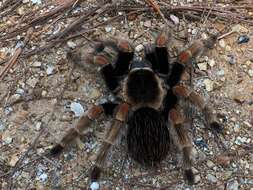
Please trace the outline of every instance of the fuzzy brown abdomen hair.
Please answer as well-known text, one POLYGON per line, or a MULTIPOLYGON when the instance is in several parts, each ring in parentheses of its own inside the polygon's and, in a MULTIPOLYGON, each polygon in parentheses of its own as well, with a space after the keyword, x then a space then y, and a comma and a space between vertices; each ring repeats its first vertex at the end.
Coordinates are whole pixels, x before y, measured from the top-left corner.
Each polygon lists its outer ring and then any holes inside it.
POLYGON ((151 166, 159 162, 165 158, 168 153, 169 149, 169 131, 165 121, 161 114, 156 110, 152 108, 147 107, 143 107, 135 111, 129 118, 128 123, 127 136, 127 140, 128 150, 131 157, 138 162, 144 165, 151 166))

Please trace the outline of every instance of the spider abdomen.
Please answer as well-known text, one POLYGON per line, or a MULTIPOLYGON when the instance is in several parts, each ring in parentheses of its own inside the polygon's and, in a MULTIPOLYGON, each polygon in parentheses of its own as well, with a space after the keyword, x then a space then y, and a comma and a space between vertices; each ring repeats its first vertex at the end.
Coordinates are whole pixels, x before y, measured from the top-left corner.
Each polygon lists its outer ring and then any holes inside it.
POLYGON ((167 127, 166 123, 160 112, 152 108, 146 107, 142 107, 135 111, 128 121, 127 140, 128 150, 131 157, 138 162, 145 165, 153 165, 159 162, 165 158, 168 153, 169 149, 169 131, 167 127))

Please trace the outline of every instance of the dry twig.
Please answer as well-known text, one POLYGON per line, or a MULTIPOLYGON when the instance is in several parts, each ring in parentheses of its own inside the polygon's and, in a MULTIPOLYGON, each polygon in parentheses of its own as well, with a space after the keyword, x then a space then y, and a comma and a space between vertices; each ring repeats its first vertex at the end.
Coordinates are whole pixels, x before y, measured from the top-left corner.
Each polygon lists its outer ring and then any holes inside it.
POLYGON ((30 28, 27 32, 26 36, 22 45, 19 45, 21 46, 17 48, 14 54, 7 64, 5 66, 3 70, 1 71, 0 75, 0 79, 1 81, 4 77, 12 67, 16 64, 17 60, 21 54, 24 48, 30 39, 32 35, 33 31, 33 28, 30 28))

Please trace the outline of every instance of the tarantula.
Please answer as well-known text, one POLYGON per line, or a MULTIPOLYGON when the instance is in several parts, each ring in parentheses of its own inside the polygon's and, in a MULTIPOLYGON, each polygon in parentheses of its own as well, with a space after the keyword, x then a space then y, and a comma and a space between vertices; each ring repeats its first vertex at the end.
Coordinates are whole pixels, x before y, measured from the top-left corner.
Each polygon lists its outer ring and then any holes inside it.
POLYGON ((210 107, 197 92, 179 83, 181 78, 187 71, 190 66, 192 60, 204 49, 210 48, 215 41, 215 37, 211 37, 206 40, 200 40, 196 41, 190 46, 186 50, 182 51, 174 62, 170 64, 167 46, 168 40, 168 34, 165 30, 160 33, 156 39, 155 44, 145 46, 145 57, 141 60, 135 59, 133 48, 129 42, 125 40, 120 40, 114 43, 101 43, 95 50, 91 61, 102 66, 100 71, 109 90, 115 94, 119 92, 122 86, 123 92, 123 97, 121 102, 107 102, 99 105, 95 105, 88 110, 87 113, 80 118, 75 127, 70 129, 58 144, 51 149, 51 155, 57 155, 62 152, 66 146, 85 131, 90 123, 97 118, 103 113, 114 118, 111 128, 107 131, 90 176, 92 182, 97 181, 100 175, 106 159, 108 151, 114 143, 122 127, 127 126, 127 150, 130 156, 136 161, 142 164, 149 165, 153 165, 160 162, 166 157, 170 150, 171 141, 182 154, 183 160, 183 168, 185 177, 190 184, 194 183, 194 175, 192 169, 192 160, 191 155, 192 143, 187 131, 184 117, 177 108, 179 99, 183 98, 188 100, 199 108, 203 113, 209 127, 220 132, 223 128, 218 122, 210 107), (107 52, 108 46, 112 46, 112 48, 117 50, 116 60, 112 61, 113 55, 107 52))

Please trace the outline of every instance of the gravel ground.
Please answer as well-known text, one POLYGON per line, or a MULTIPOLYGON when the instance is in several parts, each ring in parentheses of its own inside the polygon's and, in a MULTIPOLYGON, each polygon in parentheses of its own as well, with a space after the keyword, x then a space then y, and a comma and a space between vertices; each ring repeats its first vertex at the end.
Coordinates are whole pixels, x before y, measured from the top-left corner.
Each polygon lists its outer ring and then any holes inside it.
MULTIPOLYGON (((111 11, 107 13, 91 15, 91 22, 82 22, 82 29, 97 28, 91 32, 87 32, 78 37, 39 51, 35 55, 18 59, 17 63, 1 81, 0 88, 0 189, 89 189, 89 171, 95 159, 106 129, 110 126, 111 118, 102 118, 94 122, 87 134, 82 137, 58 158, 51 159, 44 156, 45 152, 61 139, 66 130, 74 126, 78 119, 79 115, 86 111, 92 104, 115 98, 106 89, 98 70, 100 66, 87 64, 82 60, 80 65, 75 65, 66 59, 66 53, 77 46, 84 60, 91 49, 91 40, 98 37, 109 38, 113 36, 129 39, 135 45, 137 53, 141 54, 144 45, 152 41, 159 31, 165 25, 158 15, 152 11, 129 14, 123 11, 111 11), (121 19, 115 20, 97 27, 97 24, 105 22, 118 15, 123 15, 121 19)), ((196 183, 192 186, 186 184, 180 169, 180 157, 174 150, 160 165, 153 168, 142 167, 127 156, 124 132, 110 152, 106 167, 101 177, 100 184, 100 189, 179 189, 202 189, 253 190, 253 132, 252 128, 253 122, 253 28, 250 24, 227 22, 213 17, 206 20, 193 20, 168 13, 169 24, 173 26, 172 37, 169 48, 172 58, 196 39, 207 36, 207 32, 238 29, 237 31, 217 41, 215 47, 196 60, 196 72, 193 76, 193 88, 202 94, 208 102, 212 105, 225 129, 225 136, 215 135, 205 128, 202 112, 197 112, 194 118, 191 132, 193 140, 194 172, 196 176, 196 183), (240 36, 245 43, 237 43, 240 36), (250 41, 245 40, 244 34, 250 41)), ((12 30, 24 26, 23 19, 32 19, 71 0, 45 1, 24 1, 6 16, 0 16, 0 62, 14 53, 16 43, 25 35, 21 32, 7 39, 3 39, 12 30)), ((25 53, 31 50, 35 50, 47 44, 49 38, 76 20, 80 14, 100 4, 94 0, 89 0, 77 5, 72 11, 62 14, 36 26, 32 38, 25 48, 25 53)), ((175 5, 181 2, 182 5, 189 5, 203 1, 190 1, 170 1, 175 5)), ((126 5, 139 5, 147 7, 143 1, 126 1, 126 5)), ((253 9, 243 10, 252 19, 253 9)), ((1 62, 0 71, 2 71, 6 63, 1 62)))

